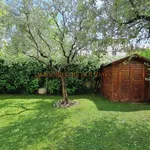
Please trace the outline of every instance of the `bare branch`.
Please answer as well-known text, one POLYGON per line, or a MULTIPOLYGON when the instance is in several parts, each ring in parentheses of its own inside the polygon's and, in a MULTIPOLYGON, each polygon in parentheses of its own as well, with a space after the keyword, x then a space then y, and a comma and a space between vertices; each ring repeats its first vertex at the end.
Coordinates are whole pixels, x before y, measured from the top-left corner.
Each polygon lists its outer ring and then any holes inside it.
POLYGON ((64 37, 64 33, 61 29, 58 22, 57 21, 53 13, 52 14, 48 13, 52 18, 54 21, 58 29, 62 36, 63 39, 64 37))
POLYGON ((23 51, 24 54, 30 57, 35 59, 44 64, 47 66, 48 66, 48 64, 42 60, 37 57, 36 57, 32 55, 30 55, 26 53, 23 51))
MULTIPOLYGON (((35 39, 31 31, 29 23, 29 14, 25 13, 25 14, 27 21, 27 25, 28 29, 26 30, 27 32, 30 36, 30 38, 34 43, 36 47, 37 52, 38 52, 39 52, 42 57, 47 58, 49 57, 45 55, 44 55, 42 51, 39 50, 39 48, 38 44, 35 39)), ((39 53, 37 53, 37 57, 39 57, 38 54, 39 53)))
POLYGON ((48 43, 42 36, 41 32, 38 30, 38 34, 41 39, 47 46, 49 50, 50 51, 51 51, 51 47, 48 43))
POLYGON ((59 9, 57 9, 60 14, 62 15, 63 23, 63 27, 66 27, 66 21, 65 17, 64 12, 63 12, 59 9))
POLYGON ((60 44, 64 57, 68 58, 68 56, 67 56, 62 42, 64 41, 60 41, 55 38, 51 38, 60 44))
MULTIPOLYGON (((122 25, 125 24, 123 25, 127 25, 135 22, 139 20, 143 19, 149 22, 150 22, 150 16, 140 15, 142 16, 138 15, 135 17, 136 18, 131 19, 126 22, 120 22, 112 17, 113 16, 110 16, 112 20, 122 25)), ((135 25, 137 24, 136 22, 135 25)))
POLYGON ((80 21, 79 24, 79 31, 81 31, 84 27, 83 28, 82 24, 85 18, 84 16, 80 21))
POLYGON ((47 63, 39 58, 35 56, 27 54, 28 53, 23 52, 23 53, 31 58, 33 58, 38 61, 45 65, 51 69, 51 71, 55 72, 59 72, 53 67, 51 60, 49 63, 47 63))
POLYGON ((130 24, 136 21, 143 19, 149 22, 150 22, 150 16, 141 15, 137 15, 135 18, 131 19, 126 22, 122 22, 121 24, 130 24))
POLYGON ((86 45, 89 45, 87 44, 85 45, 84 45, 79 48, 75 51, 74 52, 71 58, 71 61, 73 61, 79 50, 83 49, 86 45))
POLYGON ((136 8, 136 6, 133 1, 134 0, 129 0, 130 3, 133 8, 136 8))

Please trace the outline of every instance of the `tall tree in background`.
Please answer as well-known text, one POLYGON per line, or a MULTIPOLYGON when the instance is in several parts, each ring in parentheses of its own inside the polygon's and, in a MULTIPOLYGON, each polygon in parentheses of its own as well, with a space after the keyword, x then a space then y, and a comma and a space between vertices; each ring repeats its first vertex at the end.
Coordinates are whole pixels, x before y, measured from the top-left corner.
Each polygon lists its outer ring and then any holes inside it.
POLYGON ((4 24, 3 19, 6 14, 5 4, 4 1, 1 1, 0 4, 0 21, 1 19, 0 24, 0 49, 2 46, 2 42, 4 37, 4 33, 5 29, 4 31, 5 27, 5 22, 4 24))
POLYGON ((97 40, 97 29, 96 25, 97 17, 96 4, 89 0, 72 0, 43 0, 38 1, 30 0, 23 0, 19 1, 11 1, 6 5, 8 6, 6 19, 9 19, 8 24, 12 28, 8 31, 11 32, 11 47, 15 53, 22 52, 26 55, 35 59, 41 62, 50 68, 53 73, 59 72, 61 77, 62 85, 63 100, 61 104, 68 105, 68 96, 66 88, 66 78, 65 74, 67 73, 68 66, 76 62, 80 53, 88 53, 88 51, 97 40), (59 69, 54 68, 54 64, 58 64, 59 69))
MULTIPOLYGON (((112 17, 113 13, 114 15, 114 10, 112 10, 113 8, 113 2, 115 1, 109 0, 105 0, 107 1, 101 0, 101 1, 100 6, 99 5, 97 12, 101 15, 98 19, 100 20, 97 23, 97 25, 99 28, 100 33, 104 33, 99 35, 103 38, 103 42, 104 42, 102 46, 111 51, 114 56, 115 54, 116 56, 117 52, 121 52, 126 50, 130 43, 129 32, 127 32, 123 31, 123 28, 120 28, 120 24, 118 24, 118 22, 113 20, 112 17)), ((100 1, 96 1, 99 2, 100 2, 100 1)))
POLYGON ((116 24, 116 28, 119 30, 118 34, 123 35, 124 37, 132 39, 132 38, 136 38, 137 40, 141 40, 145 39, 150 38, 150 1, 148 0, 105 0, 104 3, 105 9, 111 21, 115 23, 113 24, 116 24))

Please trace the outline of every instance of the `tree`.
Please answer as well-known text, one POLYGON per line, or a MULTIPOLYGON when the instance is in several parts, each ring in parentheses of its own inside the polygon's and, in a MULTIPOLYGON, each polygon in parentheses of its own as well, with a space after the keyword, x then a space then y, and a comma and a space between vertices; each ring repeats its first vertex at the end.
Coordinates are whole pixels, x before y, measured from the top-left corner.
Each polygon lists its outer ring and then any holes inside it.
POLYGON ((137 38, 137 40, 140 40, 150 38, 150 1, 148 0, 109 0, 105 0, 104 3, 105 9, 111 21, 115 23, 113 24, 116 24, 116 28, 118 29, 120 34, 125 36, 126 37, 130 38, 128 39, 137 38))
MULTIPOLYGON (((97 25, 99 28, 100 33, 104 33, 99 35, 103 38, 103 42, 102 46, 106 49, 112 52, 113 55, 116 55, 118 51, 119 52, 125 51, 128 46, 129 48, 130 42, 130 38, 127 38, 128 34, 119 28, 118 22, 114 21, 112 18, 112 9, 113 1, 110 0, 106 1, 101 0, 101 4, 97 11, 100 15, 100 17, 98 19, 97 25)), ((99 2, 98 0, 97 2, 99 2)))
POLYGON ((97 9, 96 5, 92 0, 87 1, 79 0, 46 0, 36 2, 32 0, 23 0, 21 1, 7 3, 8 7, 7 14, 8 19, 9 17, 9 25, 11 25, 9 32, 11 31, 11 46, 8 48, 12 50, 16 53, 22 52, 26 55, 35 59, 39 61, 44 64, 50 68, 52 72, 56 73, 60 73, 60 77, 62 82, 62 86, 63 100, 61 104, 65 105, 69 104, 67 91, 66 88, 66 76, 67 70, 69 65, 75 63, 79 55, 83 53, 89 53, 90 48, 91 49, 94 42, 97 42, 97 30, 96 26, 97 16, 96 9, 97 9), (59 69, 54 68, 54 64, 58 64, 59 69))
POLYGON ((4 24, 3 19, 6 14, 4 1, 1 1, 0 4, 0 21, 1 19, 0 26, 0 49, 2 47, 2 43, 4 36, 4 24))

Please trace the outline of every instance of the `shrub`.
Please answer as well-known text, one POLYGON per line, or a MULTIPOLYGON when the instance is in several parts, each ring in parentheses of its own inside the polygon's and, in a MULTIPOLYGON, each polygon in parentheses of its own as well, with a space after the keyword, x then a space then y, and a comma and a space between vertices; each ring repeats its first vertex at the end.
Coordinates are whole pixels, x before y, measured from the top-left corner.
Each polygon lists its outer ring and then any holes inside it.
POLYGON ((42 69, 38 63, 31 60, 30 61, 19 63, 21 62, 9 65, 5 64, 5 62, 4 61, 0 61, 0 93, 11 93, 9 94, 16 93, 21 93, 32 94, 36 93, 37 88, 39 87, 38 83, 38 79, 36 77, 37 73, 41 71, 42 69))
POLYGON ((61 84, 59 79, 50 79, 47 83, 47 88, 49 93, 52 94, 59 94, 61 90, 61 84))
POLYGON ((82 94, 83 90, 83 79, 79 79, 74 77, 75 78, 71 77, 69 78, 67 78, 66 82, 67 86, 67 90, 68 94, 74 94, 79 93, 79 90, 82 94))
POLYGON ((28 93, 32 94, 36 93, 39 86, 38 83, 38 79, 33 79, 31 80, 27 83, 25 88, 26 90, 25 89, 26 93, 28 93))

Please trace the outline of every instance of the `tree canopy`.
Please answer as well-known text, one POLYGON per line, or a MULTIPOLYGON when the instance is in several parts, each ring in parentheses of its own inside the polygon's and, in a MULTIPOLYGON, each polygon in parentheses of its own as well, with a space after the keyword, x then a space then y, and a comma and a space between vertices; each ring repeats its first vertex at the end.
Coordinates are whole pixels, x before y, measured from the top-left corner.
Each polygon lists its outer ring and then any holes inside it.
POLYGON ((137 38, 139 40, 150 38, 150 1, 148 0, 109 0, 105 0, 104 3, 106 12, 111 20, 111 21, 115 23, 118 30, 120 34, 131 39, 133 38, 137 38))

